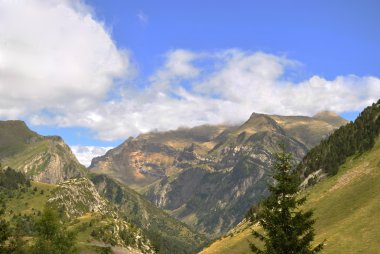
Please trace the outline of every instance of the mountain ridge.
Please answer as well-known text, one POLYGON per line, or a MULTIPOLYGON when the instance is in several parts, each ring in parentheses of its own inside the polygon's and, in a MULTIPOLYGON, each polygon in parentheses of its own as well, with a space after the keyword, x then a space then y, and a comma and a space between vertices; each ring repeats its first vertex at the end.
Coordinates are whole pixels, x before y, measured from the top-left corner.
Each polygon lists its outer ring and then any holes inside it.
POLYGON ((0 160, 3 166, 9 166, 25 173, 30 179, 48 183, 58 183, 73 177, 77 177, 86 175, 87 171, 85 167, 81 165, 67 144, 58 136, 42 136, 31 130, 27 126, 24 121, 13 120, 11 121, 0 121, 0 160))
POLYGON ((203 131, 204 126, 195 127, 197 132, 206 133, 201 140, 191 137, 192 129, 180 129, 176 131, 143 134, 135 138, 130 138, 103 156, 94 159, 89 169, 91 172, 104 173, 116 178, 143 194, 156 205, 200 232, 205 233, 210 237, 216 237, 234 226, 244 216, 244 212, 253 203, 258 201, 262 195, 266 195, 264 183, 267 179, 271 160, 271 154, 277 150, 279 142, 285 142, 298 162, 305 155, 308 150, 340 126, 336 124, 342 118, 336 117, 338 121, 322 120, 313 117, 295 116, 281 116, 253 113, 249 119, 240 126, 206 126, 207 131, 203 131))

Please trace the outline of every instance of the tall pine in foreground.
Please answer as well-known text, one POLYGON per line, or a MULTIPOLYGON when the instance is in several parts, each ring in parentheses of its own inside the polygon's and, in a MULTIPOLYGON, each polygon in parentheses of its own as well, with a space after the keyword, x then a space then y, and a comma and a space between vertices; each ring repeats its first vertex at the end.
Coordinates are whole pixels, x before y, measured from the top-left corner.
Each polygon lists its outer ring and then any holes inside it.
POLYGON ((299 175, 292 163, 292 156, 283 151, 275 155, 275 162, 273 166, 273 177, 275 181, 274 185, 269 185, 270 196, 261 203, 261 206, 256 215, 256 218, 263 229, 264 233, 253 231, 253 236, 263 242, 265 248, 261 249, 256 245, 251 242, 251 249, 254 253, 263 254, 306 254, 319 252, 324 247, 322 243, 313 248, 311 244, 314 238, 314 232, 313 225, 315 221, 312 218, 313 213, 311 210, 307 211, 301 211, 300 206, 306 201, 306 197, 299 198, 297 195, 299 188, 300 180, 299 175))

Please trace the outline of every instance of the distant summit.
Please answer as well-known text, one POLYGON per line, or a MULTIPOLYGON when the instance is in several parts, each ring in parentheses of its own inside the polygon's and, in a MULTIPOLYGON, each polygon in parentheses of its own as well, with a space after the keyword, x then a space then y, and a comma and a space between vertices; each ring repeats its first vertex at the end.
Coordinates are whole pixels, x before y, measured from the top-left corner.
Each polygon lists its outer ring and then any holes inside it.
POLYGON ((331 111, 321 111, 314 115, 313 118, 317 119, 322 120, 331 124, 336 125, 343 125, 347 123, 348 123, 348 121, 340 116, 336 113, 331 111))

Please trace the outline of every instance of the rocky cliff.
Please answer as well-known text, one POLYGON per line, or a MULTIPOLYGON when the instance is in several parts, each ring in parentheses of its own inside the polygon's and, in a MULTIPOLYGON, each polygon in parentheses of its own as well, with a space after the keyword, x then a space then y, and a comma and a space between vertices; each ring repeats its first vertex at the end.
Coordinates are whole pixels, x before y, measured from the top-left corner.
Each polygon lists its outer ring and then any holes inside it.
POLYGON ((118 178, 142 193, 159 207, 166 210, 175 217, 203 233, 215 237, 225 232, 241 220, 248 208, 266 194, 266 183, 269 179, 268 174, 271 166, 272 154, 277 151, 279 143, 284 143, 288 152, 293 153, 295 160, 299 162, 306 152, 346 121, 328 112, 322 112, 315 117, 293 116, 274 116, 254 113, 246 122, 239 126, 200 126, 195 129, 183 129, 169 132, 144 134, 136 138, 131 138, 118 147, 108 152, 105 156, 94 159, 90 169, 99 172, 103 172, 118 178))

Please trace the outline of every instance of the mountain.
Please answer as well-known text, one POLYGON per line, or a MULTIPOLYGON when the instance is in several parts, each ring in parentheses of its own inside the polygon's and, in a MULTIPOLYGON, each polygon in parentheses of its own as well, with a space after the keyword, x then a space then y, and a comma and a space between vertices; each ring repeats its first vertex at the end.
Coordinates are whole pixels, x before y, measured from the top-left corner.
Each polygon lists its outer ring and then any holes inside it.
POLYGON ((314 115, 313 118, 325 121, 335 125, 343 125, 347 122, 345 120, 340 117, 335 112, 327 111, 323 111, 314 115))
POLYGON ((143 233, 160 249, 160 253, 195 253, 201 249, 209 240, 205 237, 195 232, 186 225, 176 220, 162 210, 158 208, 148 201, 138 193, 106 175, 91 175, 91 180, 100 194, 110 202, 116 206, 120 214, 133 224, 142 229, 143 233))
MULTIPOLYGON (((317 243, 326 239, 326 244, 322 253, 332 253, 337 254, 342 253, 377 253, 380 248, 380 218, 377 211, 380 211, 380 199, 378 195, 380 192, 380 136, 377 136, 373 147, 364 152, 358 152, 351 156, 346 158, 345 162, 339 165, 339 169, 335 175, 325 178, 313 186, 305 190, 304 194, 308 194, 308 200, 304 208, 314 210, 316 236, 315 241, 317 243)), ((251 228, 257 229, 257 226, 245 220, 226 235, 203 250, 200 254, 234 254, 251 253, 249 246, 249 241, 254 241, 251 228)))
POLYGON ((141 135, 135 139, 131 138, 127 139, 123 144, 109 151, 103 156, 94 158, 89 168, 93 172, 106 173, 118 179, 132 187, 138 190, 139 188, 144 187, 161 179, 165 176, 177 175, 181 169, 173 165, 179 152, 191 144, 195 148, 197 153, 204 154, 214 146, 215 138, 234 127, 226 126, 215 126, 205 125, 189 129, 187 128, 182 128, 175 131, 146 133, 141 135))
MULTIPOLYGON (((6 197, 4 217, 14 226, 19 235, 30 239, 35 236, 34 227, 34 222, 40 215, 45 205, 56 208, 64 220, 70 227, 78 233, 78 246, 81 253, 109 253, 104 251, 108 248, 119 253, 154 254, 156 250, 149 240, 140 229, 126 220, 111 203, 99 195, 93 183, 88 178, 77 178, 68 180, 57 185, 35 182, 31 182, 31 184, 19 184, 19 188, 5 188, 0 184, 0 199, 6 197)), ((10 169, 7 175, 16 175, 15 173, 9 174, 10 169)))
POLYGON ((272 158, 271 154, 278 149, 279 143, 283 142, 294 155, 296 160, 300 161, 310 148, 314 146, 322 139, 326 137, 346 121, 338 116, 333 116, 321 119, 320 114, 316 117, 267 115, 254 113, 246 122, 239 126, 202 126, 174 131, 150 133, 141 135, 136 138, 130 138, 118 147, 109 151, 103 156, 94 159, 89 169, 93 172, 104 173, 116 178, 143 194, 156 205, 200 232, 206 234, 210 237, 216 237, 226 232, 240 221, 251 205, 261 199, 266 193, 266 183, 272 158))
POLYGON ((42 136, 30 130, 23 121, 0 121, 0 161, 3 166, 9 166, 25 173, 30 178, 37 181, 49 183, 58 183, 73 177, 82 176, 86 174, 86 170, 84 166, 80 164, 69 148, 59 136, 42 136))
POLYGON ((8 168, 0 171, 0 177, 7 181, 0 181, 0 201, 6 196, 5 211, 5 217, 16 226, 19 220, 27 220, 29 224, 27 226, 28 230, 21 234, 29 237, 33 235, 32 226, 33 218, 38 217, 45 205, 55 208, 69 225, 78 232, 79 246, 84 253, 89 250, 106 246, 111 246, 113 250, 125 249, 123 253, 156 253, 158 249, 160 253, 176 253, 180 254, 195 253, 201 249, 209 240, 205 237, 191 230, 184 224, 176 220, 146 200, 139 194, 105 175, 91 175, 91 181, 87 178, 73 178, 55 185, 36 182, 27 182, 21 173, 8 168))
MULTIPOLYGON (((87 174, 86 170, 76 159, 69 148, 60 137, 44 137, 32 131, 21 121, 2 121, 0 125, 0 156, 2 164, 0 168, 0 202, 3 195, 11 198, 6 202, 9 221, 16 215, 38 216, 42 211, 45 204, 57 209, 62 217, 73 227, 80 228, 79 236, 81 245, 85 250, 95 247, 99 249, 104 245, 111 245, 120 248, 134 249, 134 253, 155 253, 158 248, 161 253, 195 253, 205 245, 208 240, 205 236, 198 234, 185 225, 152 204, 139 194, 120 183, 104 175, 87 174), (34 180, 31 186, 30 179, 34 180)), ((116 253, 122 251, 115 248, 116 253)), ((124 250, 128 253, 133 250, 124 250)), ((28 232, 27 236, 33 233, 28 232)))

